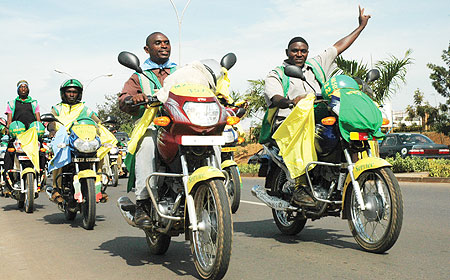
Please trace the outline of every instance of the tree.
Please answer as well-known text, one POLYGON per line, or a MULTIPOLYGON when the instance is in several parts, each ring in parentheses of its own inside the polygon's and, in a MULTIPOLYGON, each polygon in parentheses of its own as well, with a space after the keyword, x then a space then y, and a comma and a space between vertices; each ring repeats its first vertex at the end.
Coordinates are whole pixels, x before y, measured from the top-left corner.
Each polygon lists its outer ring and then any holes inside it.
POLYGON ((132 118, 128 113, 122 112, 119 108, 118 99, 119 93, 115 94, 110 94, 105 95, 105 101, 103 104, 97 105, 97 109, 100 120, 105 120, 109 116, 113 116, 117 117, 119 130, 125 132, 130 133, 133 127, 133 123, 132 118))
MULTIPOLYGON (((375 63, 375 68, 379 70, 381 75, 379 79, 371 84, 375 94, 372 98, 380 104, 393 95, 400 88, 400 84, 406 82, 407 66, 413 63, 413 59, 410 57, 412 50, 408 49, 405 53, 404 57, 400 59, 392 55, 388 60, 381 60, 375 63)), ((369 70, 370 70, 368 66, 362 62, 358 62, 354 60, 347 60, 340 56, 335 60, 339 69, 332 74, 342 74, 360 78, 360 79, 364 80, 369 70)))
POLYGON ((428 63, 427 66, 429 68, 433 71, 430 75, 430 79, 432 80, 432 85, 440 95, 448 99, 447 101, 447 105, 450 105, 450 42, 447 50, 443 50, 443 55, 441 56, 445 63, 446 67, 434 65, 435 64, 428 63))
POLYGON ((254 117, 262 121, 262 116, 264 112, 265 112, 267 108, 267 104, 264 97, 264 88, 265 82, 262 78, 258 80, 248 80, 250 86, 247 91, 248 92, 244 95, 244 99, 249 103, 248 112, 249 116, 254 117))
POLYGON ((426 101, 424 101, 424 93, 417 89, 414 93, 414 106, 408 105, 406 109, 408 116, 408 120, 411 120, 417 116, 421 117, 421 127, 422 127, 421 131, 425 131, 429 130, 430 126, 434 125, 436 121, 439 121, 439 109, 432 106, 426 101))

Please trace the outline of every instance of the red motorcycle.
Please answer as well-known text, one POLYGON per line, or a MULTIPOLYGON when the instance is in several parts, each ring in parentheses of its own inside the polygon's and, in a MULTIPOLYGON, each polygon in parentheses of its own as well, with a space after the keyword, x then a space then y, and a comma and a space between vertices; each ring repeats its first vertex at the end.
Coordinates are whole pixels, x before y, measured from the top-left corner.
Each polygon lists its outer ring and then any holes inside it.
MULTIPOLYGON (((226 274, 230 260, 233 229, 229 199, 224 184, 225 177, 220 168, 220 149, 214 148, 225 144, 222 134, 227 123, 227 113, 210 88, 202 85, 185 83, 172 86, 166 103, 162 104, 154 97, 149 96, 149 102, 145 104, 148 110, 152 110, 154 124, 159 126, 157 146, 157 172, 150 174, 146 181, 146 187, 149 193, 152 205, 148 212, 153 224, 149 227, 141 228, 145 233, 151 254, 164 254, 168 249, 172 237, 185 233, 190 242, 196 270, 203 279, 220 279, 226 274), (151 177, 157 177, 158 190, 155 196, 150 188, 151 177)), ((126 221, 132 226, 137 227, 134 218, 136 206, 128 197, 121 197, 118 201, 119 208, 126 221)), ((138 59, 133 53, 121 52, 118 58, 121 64, 144 75, 138 59)), ((229 70, 235 64, 236 56, 231 53, 222 58, 221 65, 229 70)))

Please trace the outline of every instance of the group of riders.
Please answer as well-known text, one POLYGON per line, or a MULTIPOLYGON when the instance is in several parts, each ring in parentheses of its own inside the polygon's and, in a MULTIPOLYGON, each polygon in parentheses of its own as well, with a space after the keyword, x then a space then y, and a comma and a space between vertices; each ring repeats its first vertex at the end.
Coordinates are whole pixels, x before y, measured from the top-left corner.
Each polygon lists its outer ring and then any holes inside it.
MULTIPOLYGON (((287 57, 280 66, 271 71, 265 80, 264 96, 269 108, 278 108, 273 123, 273 132, 289 114, 294 106, 309 93, 320 94, 322 86, 335 68, 335 59, 353 43, 366 26, 370 16, 364 14, 364 9, 359 8, 359 25, 353 32, 338 41, 332 46, 313 58, 308 58, 309 46, 306 40, 301 37, 295 37, 290 40, 285 51, 287 57), (285 76, 283 69, 289 65, 295 65, 302 68, 306 80, 285 76)), ((213 60, 202 60, 180 67, 170 60, 171 45, 167 36, 160 32, 154 32, 147 37, 144 48, 149 57, 143 64, 142 70, 150 79, 144 78, 143 74, 135 73, 126 81, 118 98, 120 110, 132 115, 136 122, 141 118, 145 107, 132 105, 148 101, 149 96, 155 96, 164 104, 171 86, 182 80, 188 79, 192 82, 205 84, 215 91, 217 80, 224 74, 218 62, 213 60), (193 69, 198 71, 189 71, 193 69)), ((145 186, 148 175, 155 172, 155 160, 147 156, 156 154, 157 129, 153 126, 149 126, 137 148, 134 174, 129 179, 135 188, 136 202, 135 221, 137 225, 145 227, 151 223, 147 208, 150 203, 150 196, 145 186)), ((69 79, 60 85, 60 102, 52 107, 51 112, 59 121, 68 120, 73 121, 80 117, 89 118, 100 124, 100 120, 96 113, 87 107, 82 100, 83 92, 83 85, 78 79, 69 79)), ((5 114, 7 115, 4 134, 8 134, 11 123, 18 121, 22 122, 26 129, 35 121, 41 122, 39 103, 29 95, 30 89, 27 81, 22 80, 17 83, 17 98, 8 102, 5 114)), ((307 205, 314 201, 299 179, 292 198, 295 203, 301 205, 307 205)), ((14 152, 7 152, 4 161, 4 170, 12 169, 14 162, 14 152)), ((63 202, 56 182, 53 182, 53 192, 50 199, 57 203, 63 202)), ((57 123, 51 123, 46 126, 50 137, 54 136, 58 127, 57 123)), ((53 170, 53 178, 57 177, 61 169, 53 170)), ((156 183, 151 183, 151 190, 156 192, 156 183)), ((12 188, 6 179, 6 190, 12 188)), ((68 128, 71 123, 61 123, 68 128)), ((107 194, 103 193, 104 202, 107 198, 107 194)), ((8 147, 13 144, 10 140, 8 147)))

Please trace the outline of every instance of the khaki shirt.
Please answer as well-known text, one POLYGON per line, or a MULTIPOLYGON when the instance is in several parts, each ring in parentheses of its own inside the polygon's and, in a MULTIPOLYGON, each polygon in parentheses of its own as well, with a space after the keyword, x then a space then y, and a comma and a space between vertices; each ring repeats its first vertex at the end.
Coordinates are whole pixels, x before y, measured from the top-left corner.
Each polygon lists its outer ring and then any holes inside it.
MULTIPOLYGON (((299 79, 290 77, 290 83, 288 92, 286 98, 293 100, 299 96, 305 97, 309 93, 314 93, 317 95, 321 95, 321 88, 319 83, 316 79, 311 67, 305 64, 303 70, 306 80, 314 89, 314 90, 306 83, 299 79)), ((266 78, 265 83, 265 88, 264 93, 266 101, 269 107, 272 105, 271 98, 277 95, 285 96, 284 95, 282 83, 277 73, 273 69, 266 78)), ((327 78, 328 79, 333 71, 336 67, 334 61, 337 56, 337 51, 334 46, 329 48, 319 55, 313 58, 321 65, 327 78)), ((278 112, 277 117, 287 117, 292 110, 288 108, 286 109, 280 109, 278 112)), ((283 62, 283 66, 290 65, 285 62, 283 62)), ((310 61, 313 59, 309 59, 306 61, 310 61)), ((320 71, 322 70, 318 69, 316 70, 320 71)))

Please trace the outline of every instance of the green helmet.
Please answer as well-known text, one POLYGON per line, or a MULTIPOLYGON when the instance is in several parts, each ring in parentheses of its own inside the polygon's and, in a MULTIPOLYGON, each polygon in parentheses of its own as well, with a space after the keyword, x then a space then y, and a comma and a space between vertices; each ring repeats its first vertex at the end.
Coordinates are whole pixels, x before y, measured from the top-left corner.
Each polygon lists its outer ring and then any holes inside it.
POLYGON ((36 127, 37 133, 37 134, 39 138, 43 136, 45 132, 45 128, 43 124, 42 123, 38 121, 35 121, 30 124, 29 128, 36 127))
POLYGON ((66 103, 67 103, 67 98, 66 100, 65 92, 66 88, 73 87, 78 88, 79 93, 76 101, 79 102, 80 102, 82 98, 83 86, 81 82, 79 80, 75 79, 70 79, 63 82, 60 87, 60 92, 61 100, 66 103))
POLYGON ((331 100, 330 95, 336 90, 345 88, 358 90, 360 89, 358 83, 352 78, 348 76, 344 75, 338 75, 333 77, 332 77, 326 82, 325 83, 322 88, 322 97, 326 100, 331 100))
POLYGON ((12 137, 16 137, 20 134, 24 132, 25 132, 26 129, 24 124, 20 121, 12 121, 9 127, 9 132, 12 137))

